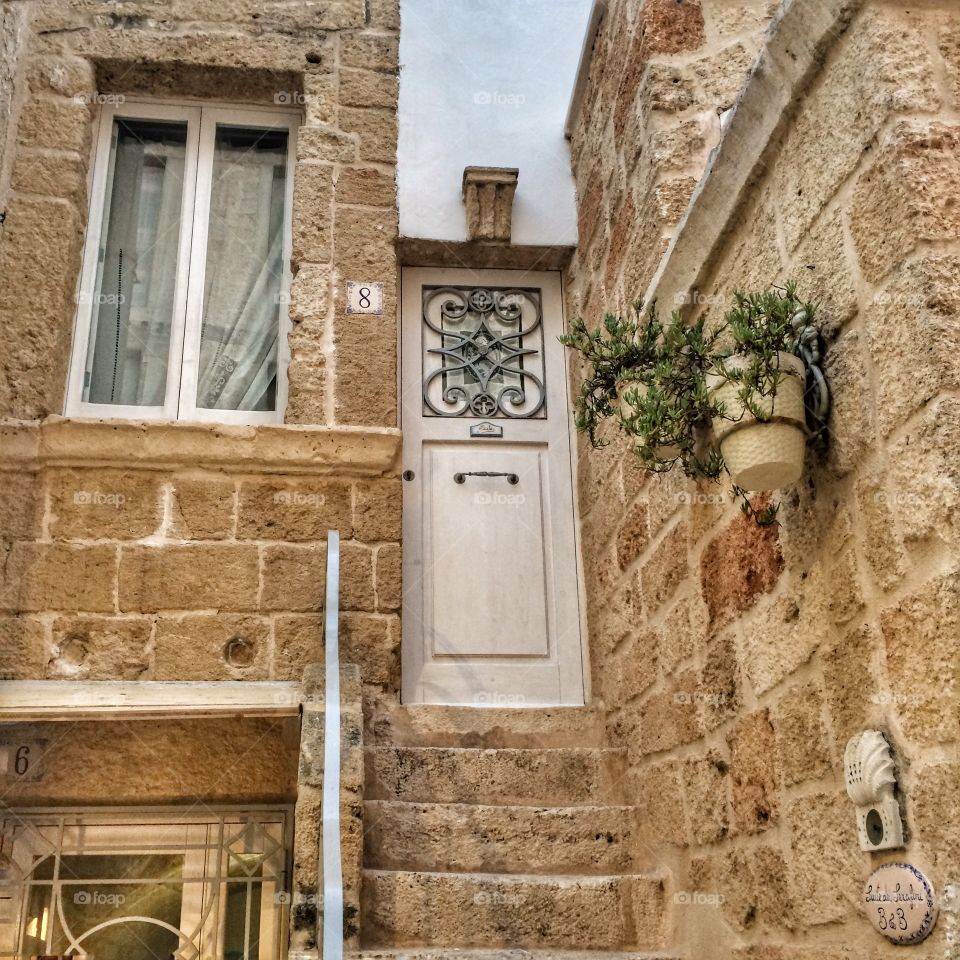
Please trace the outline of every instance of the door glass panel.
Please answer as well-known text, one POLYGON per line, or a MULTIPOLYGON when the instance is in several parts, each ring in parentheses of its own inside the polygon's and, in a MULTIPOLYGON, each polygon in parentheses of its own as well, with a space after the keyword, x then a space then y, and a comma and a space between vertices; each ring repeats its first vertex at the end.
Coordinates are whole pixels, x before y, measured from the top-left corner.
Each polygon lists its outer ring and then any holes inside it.
POLYGON ((15 907, 0 917, 0 957, 22 960, 38 957, 84 956, 96 960, 268 960, 282 955, 285 924, 286 820, 283 814, 254 814, 247 817, 227 816, 215 821, 184 823, 174 821, 106 822, 102 816, 17 816, 3 823, 5 848, 11 851, 12 864, 0 881, 0 899, 6 896, 15 907))
POLYGON ((33 870, 23 944, 24 955, 65 955, 71 949, 73 938, 81 936, 80 953, 103 959, 139 957, 145 960, 167 960, 177 953, 180 941, 177 931, 180 923, 183 857, 156 855, 66 855, 59 858, 46 858, 33 870), (62 919, 54 901, 54 871, 57 866, 64 895, 60 899, 62 919))
POLYGON ((546 414, 543 356, 543 333, 540 294, 535 290, 425 286, 423 290, 423 411, 425 416, 501 418, 543 418, 546 414))
POLYGON ((96 281, 91 306, 91 328, 85 368, 83 400, 96 403, 162 407, 165 396, 179 244, 187 124, 146 120, 119 119, 114 122, 106 203, 103 216, 96 281))
POLYGON ((225 911, 223 960, 243 960, 248 957, 259 957, 259 942, 261 899, 261 868, 259 864, 249 868, 232 857, 228 869, 228 881, 225 911))
POLYGON ((197 407, 215 409, 270 411, 276 409, 277 367, 283 279, 283 232, 286 190, 287 132, 218 124, 216 129, 205 275, 197 407))

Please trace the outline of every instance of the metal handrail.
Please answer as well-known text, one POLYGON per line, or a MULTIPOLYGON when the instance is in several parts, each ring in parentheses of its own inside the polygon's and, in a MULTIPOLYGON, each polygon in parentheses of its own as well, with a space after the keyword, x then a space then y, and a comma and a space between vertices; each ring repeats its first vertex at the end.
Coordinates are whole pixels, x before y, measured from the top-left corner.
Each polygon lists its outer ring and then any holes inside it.
POLYGON ((327 537, 326 590, 325 609, 325 685, 324 766, 322 798, 323 921, 322 960, 343 960, 343 922, 344 902, 340 826, 341 732, 339 641, 339 602, 340 540, 338 530, 329 530, 327 537))

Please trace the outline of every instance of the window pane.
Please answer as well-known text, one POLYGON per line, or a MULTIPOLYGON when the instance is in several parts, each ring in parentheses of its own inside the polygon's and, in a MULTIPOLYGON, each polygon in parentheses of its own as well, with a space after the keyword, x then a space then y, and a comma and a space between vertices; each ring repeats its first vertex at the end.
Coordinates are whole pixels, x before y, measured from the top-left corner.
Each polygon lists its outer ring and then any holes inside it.
POLYGON ((122 815, 16 814, 0 823, 0 827, 15 872, 2 891, 9 899, 6 911, 0 911, 0 959, 23 960, 39 957, 85 956, 95 960, 264 960, 278 956, 285 936, 285 899, 277 895, 286 888, 287 838, 283 813, 215 814, 207 821, 185 822, 159 814, 145 821, 122 815))
POLYGON ((287 131, 217 125, 204 290, 197 407, 203 408, 268 411, 276 408, 277 364, 280 308, 283 278, 283 230, 286 179, 287 131))
POLYGON ((259 956, 259 938, 261 918, 262 870, 259 865, 248 869, 244 863, 231 858, 228 874, 224 919, 224 937, 223 960, 248 960, 259 956))
POLYGON ((158 406, 164 404, 176 278, 187 124, 143 120, 115 120, 108 183, 92 312, 91 329, 85 371, 83 400, 95 403, 158 406))
POLYGON ((141 854, 137 855, 64 855, 59 860, 59 905, 54 898, 54 858, 45 859, 32 873, 22 951, 22 955, 66 955, 74 939, 80 944, 72 950, 99 960, 169 960, 180 948, 181 899, 183 858, 178 856, 141 854))

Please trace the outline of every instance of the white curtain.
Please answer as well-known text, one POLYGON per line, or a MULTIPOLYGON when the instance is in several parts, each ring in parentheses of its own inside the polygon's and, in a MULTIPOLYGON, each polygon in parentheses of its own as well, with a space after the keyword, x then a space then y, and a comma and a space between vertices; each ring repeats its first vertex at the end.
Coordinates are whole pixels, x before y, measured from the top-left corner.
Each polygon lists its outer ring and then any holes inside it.
POLYGON ((214 171, 205 279, 204 310, 200 354, 200 372, 197 403, 199 407, 238 410, 274 410, 278 351, 280 303, 283 275, 282 250, 286 155, 282 151, 218 143, 214 171))
POLYGON ((93 301, 84 397, 91 402, 162 407, 165 397, 176 273, 184 170, 184 155, 185 125, 169 125, 170 138, 157 139, 156 129, 131 121, 118 127, 113 152, 113 174, 100 244, 101 255, 93 301))

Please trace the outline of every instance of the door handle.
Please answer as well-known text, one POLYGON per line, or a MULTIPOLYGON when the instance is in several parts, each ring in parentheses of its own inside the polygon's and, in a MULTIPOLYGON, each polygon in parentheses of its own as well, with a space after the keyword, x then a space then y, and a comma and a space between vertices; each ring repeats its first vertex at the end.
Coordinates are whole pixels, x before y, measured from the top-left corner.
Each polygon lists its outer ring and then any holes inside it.
POLYGON ((458 472, 453 475, 454 481, 459 484, 463 484, 468 476, 483 477, 506 477, 509 484, 514 485, 519 482, 519 478, 516 473, 504 472, 480 471, 473 471, 469 472, 458 472))

